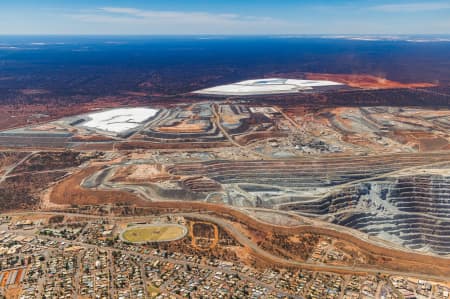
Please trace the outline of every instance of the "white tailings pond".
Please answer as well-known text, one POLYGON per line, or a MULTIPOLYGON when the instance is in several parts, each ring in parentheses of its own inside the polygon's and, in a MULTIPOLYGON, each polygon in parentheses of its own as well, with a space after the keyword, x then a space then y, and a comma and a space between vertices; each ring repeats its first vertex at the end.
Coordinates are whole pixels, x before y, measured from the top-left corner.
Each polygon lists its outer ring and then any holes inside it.
POLYGON ((226 85, 222 85, 210 88, 200 90, 193 92, 198 94, 225 95, 261 95, 266 94, 289 93, 293 93, 310 90, 320 87, 337 86, 343 85, 344 84, 332 81, 320 80, 301 80, 293 79, 271 78, 264 79, 248 80, 226 85))
POLYGON ((159 110, 150 108, 137 107, 135 108, 119 108, 98 112, 87 114, 89 119, 81 125, 88 128, 90 128, 114 133, 121 133, 139 126, 144 122, 149 119, 156 115, 159 110))

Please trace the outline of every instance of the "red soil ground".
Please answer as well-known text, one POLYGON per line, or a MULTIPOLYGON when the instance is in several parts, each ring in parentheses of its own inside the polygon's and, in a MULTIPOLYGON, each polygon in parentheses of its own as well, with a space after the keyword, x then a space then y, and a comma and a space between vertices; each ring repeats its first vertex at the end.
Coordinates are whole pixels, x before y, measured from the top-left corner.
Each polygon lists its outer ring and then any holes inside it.
POLYGON ((63 117, 86 113, 93 110, 103 108, 110 108, 123 106, 140 105, 143 104, 136 100, 130 100, 126 98, 105 97, 96 99, 90 102, 78 103, 74 102, 69 104, 48 103, 44 104, 39 103, 35 104, 26 103, 18 105, 0 105, 0 130, 8 129, 33 124, 45 123, 63 117))
POLYGON ((99 170, 102 167, 94 166, 82 170, 59 183, 52 189, 50 196, 50 201, 51 203, 67 205, 94 205, 110 203, 145 204, 145 201, 128 192, 120 191, 98 191, 86 189, 81 187, 80 184, 84 178, 85 178, 99 170))
MULTIPOLYGON (((235 209, 222 205, 190 201, 150 202, 139 199, 136 195, 122 191, 98 191, 85 189, 79 186, 82 180, 100 169, 100 166, 94 166, 83 170, 62 181, 53 188, 49 199, 51 203, 62 204, 93 205, 111 203, 127 203, 139 207, 145 207, 153 210, 164 209, 170 209, 180 211, 209 211, 217 217, 232 220, 232 222, 245 224, 255 232, 260 231, 287 235, 308 233, 327 236, 351 243, 360 250, 368 254, 377 261, 378 267, 392 270, 411 271, 448 277, 450 273, 450 260, 442 258, 413 253, 408 253, 394 249, 385 248, 364 241, 354 236, 349 232, 308 225, 294 227, 276 226, 259 221, 235 209)), ((266 260, 270 264, 276 261, 266 260)), ((264 261, 266 257, 258 257, 264 261)))
POLYGON ((429 87, 436 86, 436 84, 428 83, 402 83, 371 75, 357 74, 336 74, 314 73, 306 73, 306 78, 310 80, 329 80, 338 82, 343 83, 349 86, 357 88, 379 89, 386 88, 416 88, 429 87))

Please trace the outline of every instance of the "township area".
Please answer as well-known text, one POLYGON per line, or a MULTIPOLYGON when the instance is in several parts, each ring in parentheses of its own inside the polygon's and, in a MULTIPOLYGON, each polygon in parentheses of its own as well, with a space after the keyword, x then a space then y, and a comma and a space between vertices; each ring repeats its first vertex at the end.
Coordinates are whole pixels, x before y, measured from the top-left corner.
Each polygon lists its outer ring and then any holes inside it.
POLYGON ((250 80, 204 89, 159 103, 96 107, 62 117, 31 116, 33 120, 0 130, 0 293, 8 298, 388 298, 450 298, 450 130, 450 88, 417 84, 409 86, 359 77, 310 74, 306 80, 274 78, 250 80))

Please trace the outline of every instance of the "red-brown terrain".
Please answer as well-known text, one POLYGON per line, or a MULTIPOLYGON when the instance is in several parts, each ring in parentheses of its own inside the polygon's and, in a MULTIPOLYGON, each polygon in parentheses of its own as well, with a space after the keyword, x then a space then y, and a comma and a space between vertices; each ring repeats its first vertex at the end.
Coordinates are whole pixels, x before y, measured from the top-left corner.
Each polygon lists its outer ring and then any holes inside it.
POLYGON ((436 84, 430 83, 421 82, 415 83, 403 83, 390 80, 385 78, 379 77, 373 75, 361 74, 337 74, 315 73, 306 73, 306 79, 315 80, 328 80, 342 83, 347 85, 351 87, 369 89, 378 89, 401 88, 418 88, 431 87, 436 86, 436 84))

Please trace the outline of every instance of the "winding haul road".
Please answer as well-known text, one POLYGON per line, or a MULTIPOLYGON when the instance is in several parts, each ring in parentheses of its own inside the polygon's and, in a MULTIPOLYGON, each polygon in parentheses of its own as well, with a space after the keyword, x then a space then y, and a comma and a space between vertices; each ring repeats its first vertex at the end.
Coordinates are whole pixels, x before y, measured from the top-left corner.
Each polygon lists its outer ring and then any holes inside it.
POLYGON ((390 275, 409 276, 432 280, 448 280, 450 277, 446 277, 407 272, 403 271, 394 271, 374 268, 355 266, 340 266, 323 264, 319 264, 289 260, 276 256, 264 250, 252 241, 229 222, 226 221, 219 218, 208 215, 195 213, 182 213, 180 215, 214 223, 222 227, 234 237, 239 243, 248 248, 257 256, 267 261, 287 267, 296 267, 314 271, 335 272, 345 274, 363 274, 368 273, 376 275, 379 273, 385 273, 390 275))
MULTIPOLYGON (((355 266, 342 266, 289 260, 272 254, 259 247, 256 243, 251 240, 231 223, 218 217, 205 214, 195 213, 176 213, 176 215, 194 219, 213 223, 221 227, 233 236, 238 243, 252 251, 255 256, 260 258, 265 261, 284 267, 291 267, 313 271, 328 272, 342 274, 371 274, 376 275, 380 273, 400 276, 413 277, 426 280, 441 281, 449 281, 450 277, 433 275, 418 273, 414 273, 410 271, 400 271, 388 270, 380 268, 355 266)), ((90 218, 98 218, 98 215, 81 214, 65 212, 33 212, 6 213, 8 215, 39 214, 61 215, 68 216, 76 216, 90 218)), ((113 219, 128 219, 131 221, 148 218, 148 216, 128 216, 122 217, 100 216, 113 219)), ((90 247, 94 245, 78 242, 68 242, 90 247)), ((65 238, 60 240, 68 243, 65 238)))
MULTIPOLYGON (((133 193, 150 202, 177 202, 174 200, 169 200, 160 196, 150 188, 144 186, 132 184, 123 184, 116 182, 111 182, 112 171, 117 165, 106 168, 97 173, 98 175, 91 176, 85 179, 82 184, 87 188, 93 188, 112 191, 119 190, 125 191, 133 193), (84 185, 86 181, 88 184, 84 185)), ((362 241, 386 248, 399 250, 404 252, 419 253, 416 251, 412 251, 400 245, 378 238, 366 234, 362 232, 312 218, 308 218, 307 222, 311 224, 337 231, 343 231, 356 237, 362 241)), ((331 190, 323 193, 320 198, 314 199, 315 201, 330 196, 335 193, 357 184, 393 176, 397 176, 406 173, 412 173, 425 167, 444 165, 449 162, 445 161, 443 162, 436 162, 428 164, 408 167, 374 176, 367 178, 360 179, 334 186, 331 190)), ((228 207, 245 213, 245 208, 233 206, 228 207)), ((287 211, 282 211, 276 208, 275 212, 294 215, 287 211)), ((267 212, 274 212, 270 209, 266 209, 267 212)), ((283 204, 275 205, 280 208, 283 204)), ((296 202, 294 201, 288 203, 291 204, 296 202)), ((297 218, 300 215, 295 214, 297 218)), ((251 217, 257 220, 255 217, 251 217)))

